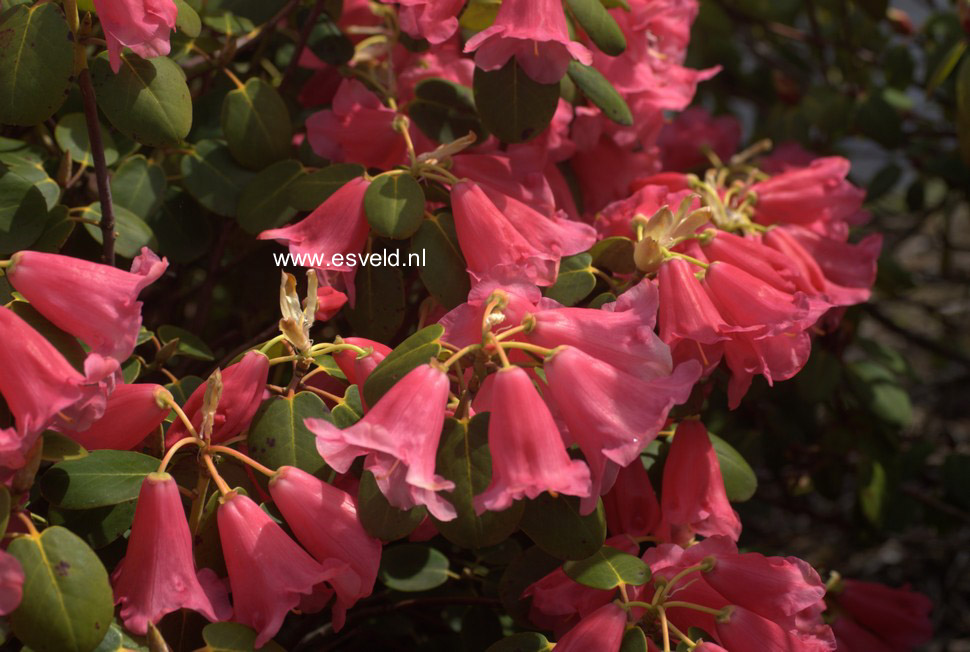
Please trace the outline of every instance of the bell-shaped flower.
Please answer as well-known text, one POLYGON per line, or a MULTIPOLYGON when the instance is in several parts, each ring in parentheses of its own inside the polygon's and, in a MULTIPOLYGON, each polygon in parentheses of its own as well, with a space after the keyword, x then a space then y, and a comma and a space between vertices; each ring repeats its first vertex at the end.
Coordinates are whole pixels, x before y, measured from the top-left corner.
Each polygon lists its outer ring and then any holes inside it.
POLYGON ((517 274, 539 285, 547 286, 554 284, 558 273, 559 256, 540 249, 518 230, 511 220, 494 204, 475 182, 463 181, 452 186, 451 195, 456 230, 459 244, 468 266, 468 271, 475 281, 479 281, 486 277, 513 277, 517 274))
POLYGON ((231 588, 235 621, 247 625, 258 632, 254 647, 261 647, 278 632, 287 613, 298 605, 303 597, 312 595, 316 586, 331 579, 344 570, 346 565, 336 561, 320 564, 295 542, 250 498, 232 492, 223 497, 217 512, 218 528, 231 588))
POLYGON ((757 650, 767 652, 836 652, 835 641, 829 628, 824 626, 825 635, 819 636, 803 633, 796 629, 789 629, 746 608, 732 604, 726 608, 726 616, 717 620, 716 633, 720 643, 728 650, 757 650))
POLYGON ((464 0, 391 0, 400 6, 398 17, 402 31, 414 38, 423 38, 433 45, 441 44, 453 36, 458 29, 458 20, 457 15, 464 5, 464 0))
POLYGON ((523 281, 501 282, 495 279, 487 279, 471 287, 467 301, 445 314, 438 322, 445 328, 444 340, 459 348, 482 341, 483 333, 483 321, 486 329, 498 333, 502 330, 520 325, 527 315, 536 312, 536 305, 542 297, 538 287, 531 283, 523 281), (501 304, 485 319, 484 311, 492 299, 498 299, 501 304))
POLYGON ((665 523, 671 527, 675 540, 680 539, 675 532, 681 530, 706 536, 725 535, 735 541, 740 537, 741 523, 737 514, 731 507, 728 500, 717 456, 704 425, 700 421, 687 420, 681 422, 677 427, 663 471, 661 503, 665 523))
MULTIPOLYGON (((221 372, 222 382, 222 390, 214 417, 211 438, 212 444, 225 441, 240 433, 247 428, 259 407, 262 400, 269 370, 269 360, 267 356, 252 349, 244 355, 240 361, 227 367, 221 372)), ((196 389, 182 407, 198 434, 203 421, 203 409, 207 384, 202 384, 196 389)), ((176 419, 169 428, 166 437, 166 448, 189 434, 181 419, 176 419)))
POLYGON ((356 500, 347 493, 295 467, 283 466, 270 481, 269 490, 274 502, 299 542, 321 563, 336 559, 347 566, 327 581, 335 590, 337 598, 333 611, 334 630, 339 630, 345 621, 346 611, 358 600, 371 594, 379 567, 382 547, 381 542, 368 534, 358 520, 356 500))
POLYGON ((558 83, 562 79, 571 60, 575 59, 588 66, 592 61, 592 55, 586 47, 570 38, 563 7, 559 0, 506 0, 500 7, 493 24, 468 40, 464 52, 475 52, 475 62, 478 67, 488 71, 500 69, 513 56, 528 76, 542 84, 558 83))
POLYGON ((831 627, 836 640, 838 652, 907 652, 912 648, 908 646, 901 648, 888 644, 879 638, 873 633, 847 616, 839 616, 832 622, 831 627))
POLYGON ((177 7, 173 0, 93 0, 106 39, 111 67, 116 74, 120 71, 121 63, 120 55, 123 48, 129 48, 142 58, 150 58, 168 55, 170 51, 170 31, 176 28, 177 7))
POLYGON ((555 644, 556 649, 560 652, 587 652, 593 650, 600 652, 618 652, 626 629, 627 613, 622 607, 612 601, 604 605, 583 619, 555 644))
POLYGON ((372 371, 390 354, 392 349, 386 345, 373 340, 357 337, 342 338, 343 343, 350 344, 365 349, 373 349, 368 355, 361 357, 353 350, 342 350, 333 354, 333 358, 346 377, 349 384, 362 386, 372 371))
POLYGON ((286 227, 264 231, 259 235, 259 239, 272 239, 287 246, 291 255, 304 257, 301 264, 318 268, 331 272, 353 272, 355 267, 338 258, 336 263, 332 262, 334 254, 360 253, 366 241, 369 228, 363 209, 363 197, 370 183, 364 179, 358 178, 346 183, 308 216, 299 222, 286 227))
POLYGON ((0 453, 5 467, 18 468, 26 462, 24 456, 41 432, 50 426, 59 430, 84 429, 104 413, 107 395, 112 390, 119 367, 116 360, 93 353, 86 356, 83 373, 78 372, 51 343, 11 310, 0 306, 0 390, 15 421, 15 429, 0 437, 0 453))
POLYGON ((625 534, 634 537, 646 536, 652 533, 661 520, 661 510, 654 488, 642 463, 634 462, 619 470, 613 486, 603 497, 608 531, 613 535, 625 534))
POLYGON ((762 224, 769 225, 778 223, 806 225, 817 222, 847 222, 855 224, 865 220, 865 214, 860 211, 866 192, 846 180, 851 163, 843 157, 827 157, 814 160, 806 167, 790 169, 753 185, 751 189, 757 196, 755 219, 762 224))
POLYGON ((674 360, 700 359, 706 370, 712 369, 720 361, 722 353, 722 342, 729 339, 729 333, 740 329, 726 322, 697 278, 690 264, 680 259, 672 259, 662 264, 658 271, 658 281, 660 301, 659 314, 659 336, 671 349, 674 360))
POLYGON ((514 158, 500 152, 478 153, 463 153, 452 157, 452 172, 459 178, 467 178, 482 186, 511 197, 513 197, 544 214, 553 214, 557 205, 553 191, 547 178, 542 172, 518 157, 514 158))
POLYGON ((477 514, 486 511, 501 511, 509 507, 513 501, 524 498, 535 498, 545 491, 583 497, 591 494, 590 471, 583 462, 570 459, 552 415, 526 372, 518 367, 508 367, 497 371, 491 389, 488 437, 492 460, 492 479, 486 490, 475 498, 474 503, 477 514))
POLYGON ((572 438, 580 446, 591 472, 592 492, 589 500, 585 500, 581 511, 587 513, 595 508, 598 497, 612 487, 619 469, 638 460, 640 453, 656 436, 663 426, 672 407, 687 400, 702 370, 697 362, 689 361, 677 367, 673 374, 645 381, 624 372, 573 347, 560 347, 546 360, 544 366, 549 390, 548 394, 565 423, 572 438))
POLYGON ((25 577, 23 570, 17 558, 3 550, 0 550, 0 616, 6 616, 13 612, 21 602, 25 577))
POLYGON ((130 450, 136 447, 150 434, 161 425, 171 409, 166 399, 171 400, 171 394, 162 386, 150 383, 117 385, 108 397, 104 415, 85 430, 65 433, 88 450, 110 449, 119 450, 130 450))
POLYGON ((139 635, 146 635, 149 623, 156 624, 167 614, 180 609, 188 609, 198 612, 210 621, 227 620, 232 613, 224 586, 211 568, 196 572, 193 558, 192 540, 177 484, 169 473, 151 473, 143 480, 125 556, 112 575, 115 603, 121 605, 120 616, 127 630, 139 635))
POLYGON ((932 603, 928 597, 907 587, 895 588, 878 583, 849 579, 842 579, 841 590, 832 596, 843 614, 868 630, 893 650, 912 649, 929 641, 934 633, 930 618, 932 603))
POLYGON ((707 151, 713 151, 722 161, 726 161, 736 152, 741 136, 741 124, 735 117, 728 115, 714 117, 703 107, 693 107, 684 111, 662 129, 658 139, 664 170, 689 170, 696 167, 710 165, 710 161, 706 155, 707 151))
POLYGON ((12 265, 7 271, 10 282, 40 313, 60 329, 83 340, 94 353, 124 361, 132 354, 142 322, 141 303, 137 299, 139 293, 163 274, 168 264, 167 259, 160 259, 146 247, 133 261, 130 273, 111 266, 62 255, 22 250, 12 256, 12 265))
POLYGON ((728 323, 758 337, 769 336, 802 331, 812 326, 818 318, 818 313, 810 310, 807 299, 803 293, 797 292, 793 294, 779 290, 761 281, 757 277, 730 263, 712 262, 706 271, 702 284, 715 306, 728 323))
POLYGON ((391 504, 401 509, 409 509, 417 505, 425 505, 431 514, 441 520, 452 520, 456 515, 453 506, 436 492, 452 490, 455 484, 435 474, 436 455, 444 421, 450 381, 444 371, 426 363, 413 369, 386 392, 356 424, 342 430, 325 419, 306 419, 306 426, 317 435, 317 448, 324 460, 339 473, 345 473, 357 456, 366 455, 365 468, 373 472, 379 487, 391 504))

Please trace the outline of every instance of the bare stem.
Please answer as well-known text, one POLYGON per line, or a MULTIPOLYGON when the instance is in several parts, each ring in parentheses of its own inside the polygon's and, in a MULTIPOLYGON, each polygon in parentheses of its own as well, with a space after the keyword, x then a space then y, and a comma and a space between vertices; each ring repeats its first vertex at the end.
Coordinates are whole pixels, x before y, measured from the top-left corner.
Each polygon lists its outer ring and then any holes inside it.
POLYGON ((98 118, 97 103, 89 69, 85 66, 79 74, 79 85, 82 97, 87 127, 93 158, 101 208, 101 216, 100 225, 103 239, 102 258, 104 263, 113 266, 115 262, 115 219, 100 123, 98 118))

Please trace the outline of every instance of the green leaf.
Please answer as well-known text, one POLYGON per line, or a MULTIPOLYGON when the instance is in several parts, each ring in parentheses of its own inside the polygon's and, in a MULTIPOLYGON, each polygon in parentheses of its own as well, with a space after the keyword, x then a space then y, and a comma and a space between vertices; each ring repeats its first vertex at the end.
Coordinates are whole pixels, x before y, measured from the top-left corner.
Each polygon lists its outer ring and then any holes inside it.
POLYGON ((362 474, 359 486, 357 499, 358 507, 358 516, 362 525, 369 534, 386 542, 397 540, 407 536, 418 527, 427 514, 425 506, 418 506, 407 511, 398 509, 390 505, 380 490, 372 473, 366 471, 362 474))
POLYGON ((609 81, 597 70, 591 66, 586 66, 576 61, 571 61, 567 70, 569 77, 591 102, 601 109, 606 117, 621 125, 628 126, 633 125, 633 117, 628 105, 609 81))
POLYGON ((859 474, 859 503, 863 514, 870 523, 878 528, 882 523, 888 502, 887 475, 884 467, 880 462, 873 460, 869 460, 861 464, 859 474))
POLYGON ((186 330, 175 326, 167 325, 163 325, 157 329, 157 335, 163 345, 173 340, 178 339, 177 354, 194 359, 206 361, 211 361, 215 359, 212 351, 201 338, 186 330))
POLYGON ((740 453, 726 441, 709 431, 708 435, 717 456, 728 499, 733 502, 743 502, 749 500, 757 490, 757 478, 753 470, 740 453))
POLYGON ((470 0, 467 6, 460 16, 459 24, 462 29, 474 32, 482 31, 492 25, 497 15, 501 0, 470 0))
POLYGON ((158 251, 173 263, 184 263, 193 261, 210 251, 214 236, 214 232, 211 220, 202 207, 190 198, 189 194, 179 189, 171 189, 161 207, 149 221, 158 242, 158 251))
POLYGON ((364 196, 364 207, 368 222, 377 235, 394 239, 405 239, 413 235, 421 225, 424 216, 425 196, 420 184, 409 174, 386 174, 376 177, 369 185, 364 196))
MULTIPOLYGON (((142 247, 156 248, 157 242, 150 226, 138 216, 122 206, 116 205, 114 211, 116 240, 115 241, 115 250, 118 255, 127 258, 133 258, 139 254, 142 247)), ((95 224, 85 223, 84 228, 99 245, 104 241, 101 229, 98 225, 102 217, 100 201, 84 208, 82 215, 83 219, 95 222, 95 224)))
POLYGON ((31 182, 40 190, 46 201, 48 210, 52 210, 60 201, 61 189, 57 182, 49 176, 44 166, 44 159, 42 155, 30 149, 23 148, 11 151, 0 151, 0 171, 5 166, 12 172, 31 182))
POLYGON ((473 85, 475 104, 484 127, 502 141, 508 143, 526 142, 542 133, 551 121, 559 102, 559 83, 541 84, 528 77, 513 58, 502 68, 495 71, 485 71, 480 68, 475 68, 473 85))
POLYGON ((296 210, 291 207, 289 201, 289 185, 303 175, 303 168, 299 161, 292 159, 286 159, 273 164, 256 174, 242 192, 237 213, 237 221, 245 232, 255 235, 265 230, 280 227, 296 214, 296 210))
POLYGON ((0 537, 2 537, 6 532, 9 520, 12 499, 11 498, 10 490, 4 485, 0 484, 0 537))
POLYGON ((561 259, 559 271, 555 284, 547 289, 545 293, 546 297, 553 299, 566 306, 574 306, 585 298, 595 288, 596 278, 591 270, 592 256, 588 253, 582 253, 561 259))
POLYGON ((47 529, 38 536, 23 536, 10 543, 8 552, 18 559, 25 573, 22 604, 9 616, 13 632, 22 642, 36 652, 91 652, 105 636, 113 617, 113 597, 106 570, 94 552, 78 537, 65 528, 54 526, 47 529))
POLYGON ((230 91, 223 101, 221 123, 230 151, 236 160, 245 167, 259 170, 272 163, 289 157, 291 153, 292 124, 286 104, 275 88, 259 78, 250 78, 244 87, 230 91))
POLYGON ((35 242, 44 230, 48 215, 46 200, 40 190, 31 181, 12 171, 0 166, 0 254, 9 254, 28 247, 35 242))
MULTIPOLYGON (((94 160, 85 115, 81 113, 70 113, 62 116, 55 128, 54 133, 55 140, 62 151, 69 152, 73 161, 83 166, 93 166, 94 160)), ((101 126, 101 133, 104 149, 105 163, 109 166, 117 162, 118 154, 113 138, 108 130, 101 126)))
POLYGON ((284 648, 275 642, 271 640, 258 649, 254 648, 257 632, 241 624, 224 622, 210 623, 203 628, 202 635, 206 645, 200 652, 284 652, 284 648))
POLYGON ((197 12, 184 0, 174 0, 177 8, 176 31, 184 36, 194 39, 200 35, 201 31, 201 20, 197 12))
POLYGON ((17 6, 0 15, 0 124, 27 126, 42 123, 53 115, 67 97, 74 73, 74 40, 60 6, 55 3, 44 3, 31 6, 17 6))
POLYGON ((425 264, 419 267, 419 275, 426 289, 445 309, 452 309, 465 302, 470 290, 470 280, 466 271, 467 265, 459 246, 453 217, 448 213, 437 213, 422 222, 411 243, 411 252, 421 252, 425 264))
POLYGON ((612 236, 596 242, 590 250, 593 266, 601 269, 605 269, 616 274, 631 274, 635 272, 635 265, 633 256, 635 244, 630 238, 619 236, 612 236))
POLYGON ((447 557, 437 550, 425 545, 408 543, 385 549, 382 555, 379 573, 380 580, 388 587, 402 592, 419 592, 433 589, 447 582, 449 575, 449 562, 447 557))
POLYGON ((312 474, 317 473, 326 466, 316 447, 316 436, 303 424, 306 418, 325 418, 328 413, 326 406, 318 396, 310 392, 301 392, 289 397, 275 397, 264 403, 249 427, 248 444, 249 453, 258 461, 273 470, 285 465, 294 466, 312 474))
POLYGON ((563 560, 583 560, 597 552, 603 545, 606 535, 605 511, 601 500, 593 512, 584 516, 579 514, 579 498, 561 495, 554 498, 547 492, 533 500, 527 501, 520 527, 539 547, 549 554, 563 560))
POLYGON ((80 459, 87 456, 89 453, 84 447, 69 437, 60 433, 50 430, 43 432, 43 446, 41 456, 41 460, 49 462, 59 462, 67 460, 80 459))
POLYGON ((490 645, 485 652, 546 652, 552 650, 553 646, 546 637, 539 633, 533 632, 519 632, 490 645))
POLYGON ((229 37, 236 36, 240 36, 251 32, 255 29, 255 25, 249 19, 236 15, 229 11, 222 11, 216 14, 208 14, 202 17, 204 25, 219 33, 229 37))
POLYGON ((639 627, 632 627, 625 632, 618 652, 648 652, 648 646, 646 637, 643 630, 639 627))
POLYGON ((421 364, 427 364, 432 358, 436 358, 441 351, 440 339, 445 330, 440 324, 433 324, 418 331, 406 339, 391 352, 370 374, 364 384, 363 395, 368 405, 374 405, 381 396, 409 372, 421 364))
POLYGON ((651 580, 650 566, 637 557, 606 545, 593 555, 583 560, 566 562, 563 567, 565 574, 580 584, 596 589, 605 590, 614 589, 622 584, 640 586, 651 580))
POLYGON ((159 459, 131 451, 98 450, 81 459, 64 461, 55 465, 44 474, 40 481, 41 492, 52 504, 67 509, 87 509, 126 502, 137 498, 144 476, 158 469, 159 459))
POLYGON ((50 253, 57 253, 63 247, 75 228, 76 222, 70 219, 68 206, 58 204, 49 212, 47 222, 41 235, 32 246, 34 250, 50 253))
POLYGON ((361 336, 378 341, 389 341, 401 327, 405 319, 406 301, 402 269, 396 266, 376 266, 369 264, 358 268, 356 276, 356 306, 352 309, 347 309, 345 313, 355 332, 361 336))
POLYGON ((350 385, 345 392, 341 402, 334 406, 330 413, 331 419, 336 426, 343 429, 348 427, 359 421, 363 416, 364 411, 361 400, 359 389, 356 385, 350 385))
POLYGON ((611 56, 617 56, 623 53, 627 46, 625 36, 617 23, 599 0, 566 0, 566 4, 576 21, 600 50, 611 56))
POLYGON ((192 124, 192 101, 183 70, 167 56, 148 59, 122 54, 120 71, 117 75, 111 70, 107 52, 103 52, 91 62, 91 74, 99 106, 112 124, 123 134, 146 146, 159 147, 178 145, 188 134, 192 124))
POLYGON ((852 391, 859 399, 867 410, 882 421, 894 427, 903 427, 912 420, 912 405, 907 393, 899 384, 893 373, 881 365, 868 361, 857 361, 846 366, 848 384, 852 391))
POLYGON ((196 146, 192 151, 181 159, 182 185, 201 205, 219 215, 230 217, 235 215, 243 189, 251 182, 254 174, 237 165, 226 145, 212 140, 202 140, 196 146))
POLYGON ((48 510, 48 518, 51 524, 65 527, 79 536, 90 546, 95 549, 100 549, 112 543, 121 537, 130 528, 133 521, 137 501, 128 501, 121 503, 90 509, 78 510, 71 510, 53 507, 48 510))
POLYGON ((124 160, 111 177, 110 185, 114 204, 124 207, 143 219, 148 220, 163 203, 167 186, 165 171, 160 165, 149 161, 142 155, 135 155, 124 160))
POLYGON ((482 141, 487 135, 479 119, 476 111, 473 93, 470 88, 444 79, 432 78, 420 81, 415 88, 415 98, 408 106, 408 115, 424 134, 438 143, 449 143, 472 132, 476 135, 478 141, 482 141))
POLYGON ((196 376, 186 376, 173 383, 169 383, 164 386, 173 396, 179 405, 183 406, 195 390, 205 381, 201 378, 196 376))
POLYGON ((342 32, 339 26, 328 15, 324 14, 319 17, 317 24, 311 30, 307 45, 312 52, 324 62, 334 66, 338 66, 348 63, 354 56, 354 45, 342 32))
POLYGON ((436 468, 438 473, 455 484, 455 490, 441 493, 457 510, 457 518, 446 522, 431 518, 437 529, 445 538, 463 548, 475 549, 496 545, 508 538, 517 528, 524 509, 524 502, 516 502, 509 509, 499 512, 485 512, 480 516, 476 515, 473 503, 475 495, 484 492, 491 480, 491 457, 488 446, 488 412, 474 416, 470 423, 449 419, 445 422, 437 457, 436 468))
POLYGON ((138 359, 132 358, 122 366, 122 373, 123 379, 126 384, 132 384, 137 380, 141 373, 142 369, 142 364, 138 359))
POLYGON ((363 166, 355 163, 339 163, 304 175, 291 182, 288 187, 289 204, 298 211, 313 211, 340 188, 348 182, 363 175, 365 171, 363 166))
POLYGON ((926 88, 926 94, 929 95, 947 79, 960 61, 968 46, 968 42, 964 39, 958 39, 952 46, 947 53, 941 60, 930 76, 926 88))

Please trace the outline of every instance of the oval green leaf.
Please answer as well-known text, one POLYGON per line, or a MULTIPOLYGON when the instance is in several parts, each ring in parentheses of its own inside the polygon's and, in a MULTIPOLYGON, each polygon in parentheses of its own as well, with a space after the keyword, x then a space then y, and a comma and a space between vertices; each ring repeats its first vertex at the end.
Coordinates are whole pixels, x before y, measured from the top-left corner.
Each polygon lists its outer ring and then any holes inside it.
POLYGON ((242 192, 237 213, 237 221, 244 231, 254 235, 266 230, 281 226, 294 216, 297 211, 290 206, 289 197, 289 184, 303 176, 303 166, 296 159, 286 159, 275 163, 256 174, 242 192))
POLYGON ((168 194, 160 209, 149 221, 158 241, 159 253, 169 258, 171 263, 186 263, 197 259, 210 251, 214 236, 212 221, 209 216, 201 206, 190 198, 189 194, 179 189, 173 189, 168 194))
POLYGON ((651 574, 649 566, 636 556, 626 553, 609 546, 603 546, 598 552, 584 560, 566 562, 562 567, 567 576, 579 583, 594 589, 607 590, 614 589, 622 584, 626 585, 641 586, 650 580, 651 574))
POLYGON ((513 58, 502 68, 495 71, 485 71, 480 68, 475 69, 473 85, 475 104, 484 127, 502 141, 508 143, 518 143, 527 141, 539 135, 550 123, 558 105, 560 88, 559 83, 541 84, 528 77, 513 58))
POLYGON ((380 490, 372 473, 365 471, 361 477, 357 498, 358 506, 358 517, 367 532, 385 542, 393 541, 407 536, 418 527, 428 512, 425 507, 419 506, 407 511, 398 509, 390 505, 380 490))
POLYGON ((113 618, 113 597, 106 570, 94 552, 77 536, 65 528, 56 526, 45 529, 39 536, 27 536, 14 539, 7 551, 18 559, 26 575, 21 605, 10 616, 11 629, 22 642, 36 652, 91 652, 105 636, 113 618))
POLYGON ((177 8, 176 27, 176 31, 182 35, 193 39, 198 37, 201 32, 201 20, 197 12, 184 0, 174 0, 177 8))
POLYGON ((573 306, 580 302, 592 292, 596 284, 596 279, 591 268, 592 256, 587 253, 582 253, 561 259, 559 272, 555 284, 547 289, 545 295, 549 298, 553 299, 566 306, 573 306))
POLYGON ((47 204, 40 190, 31 181, 0 165, 0 254, 7 254, 27 248, 39 238, 45 227, 48 216, 47 204))
POLYGON ((618 652, 648 652, 649 649, 644 631, 638 627, 632 627, 625 632, 618 652))
POLYGON ((377 341, 389 341, 403 324, 406 310, 406 300, 402 268, 397 266, 380 265, 375 266, 371 257, 371 262, 358 268, 356 276, 356 304, 354 308, 346 310, 347 319, 358 335, 377 341))
POLYGON ((412 236, 422 224, 425 206, 425 196, 420 184, 409 174, 381 174, 369 184, 364 197, 364 207, 369 224, 378 235, 394 239, 403 239, 412 236))
POLYGON ((439 143, 449 143, 470 133, 474 133, 479 141, 483 140, 487 135, 479 119, 475 106, 474 97, 471 89, 448 80, 436 78, 422 80, 415 86, 415 98, 408 106, 408 115, 424 134, 439 143))
POLYGON ((591 102, 601 109, 606 116, 618 124, 629 126, 633 124, 633 117, 628 105, 609 81, 597 70, 591 66, 586 66, 575 61, 569 63, 568 72, 569 77, 591 102))
POLYGON ((249 427, 248 448, 251 455, 259 462, 273 470, 285 465, 293 466, 315 475, 326 466, 316 447, 316 436, 303 424, 306 418, 325 418, 328 413, 326 406, 318 396, 310 392, 300 392, 291 397, 275 397, 264 403, 249 427))
POLYGON ((449 559, 439 551, 426 545, 408 543, 385 549, 382 555, 379 573, 380 580, 389 588, 404 592, 419 592, 433 589, 447 582, 449 575, 449 559))
POLYGON ((48 519, 51 524, 65 527, 79 536, 90 546, 95 549, 100 549, 112 543, 121 537, 132 525, 137 501, 128 501, 122 503, 84 510, 71 510, 55 507, 51 507, 48 512, 48 519))
MULTIPOLYGON (((157 244, 154 234, 151 228, 144 220, 127 209, 119 205, 114 205, 115 227, 115 250, 118 255, 127 258, 133 258, 139 254, 142 247, 147 246, 155 250, 157 244)), ((84 222, 84 227, 94 240, 100 244, 104 241, 101 229, 98 225, 102 217, 100 201, 83 208, 82 218, 95 223, 84 222)))
POLYGON ((42 461, 54 462, 58 462, 86 457, 89 453, 84 447, 69 437, 60 433, 50 430, 43 432, 43 446, 41 456, 42 461))
POLYGON ((289 157, 291 152, 292 125, 286 104, 275 88, 258 77, 247 80, 243 88, 234 89, 227 94, 223 102, 221 117, 222 129, 233 157, 243 166, 253 169, 261 169, 272 163, 289 157))
POLYGON ((293 181, 288 187, 289 202, 292 207, 299 211, 313 211, 341 187, 353 179, 362 176, 365 171, 363 166, 355 163, 339 163, 304 175, 293 181))
POLYGON ((10 151, 0 151, 0 170, 4 165, 12 172, 22 177, 37 186, 45 199, 49 210, 53 209, 59 202, 61 194, 61 188, 48 174, 44 165, 46 154, 33 149, 23 148, 10 151))
POLYGON ((757 488, 757 478, 752 468, 736 449, 723 439, 712 433, 708 433, 717 456, 728 499, 734 502, 744 502, 753 496, 757 488))
POLYGON ((426 289, 445 309, 452 309, 465 302, 470 290, 470 280, 466 271, 467 265, 458 243, 453 217, 447 213, 439 213, 424 220, 411 242, 411 252, 420 253, 425 264, 418 268, 419 275, 426 289))
POLYGON ((609 13, 600 0, 566 0, 566 4, 575 20, 601 51, 611 56, 617 56, 623 53, 627 46, 625 36, 617 23, 609 13))
POLYGON ((181 159, 182 185, 201 205, 219 215, 230 217, 235 215, 243 189, 250 183, 253 173, 238 166, 225 144, 211 140, 204 140, 197 143, 196 147, 181 159))
POLYGON ((503 639, 493 644, 486 648, 485 652, 546 652, 552 650, 553 646, 544 635, 534 632, 519 632, 503 639))
POLYGON ((41 492, 52 504, 67 509, 87 509, 126 502, 137 498, 143 479, 147 474, 157 470, 159 461, 154 457, 130 451, 98 450, 81 459, 64 461, 53 466, 40 479, 41 492))
POLYGON ((433 324, 420 330, 406 339, 391 352, 370 374, 364 384, 363 395, 368 405, 374 405, 381 396, 409 372, 419 365, 428 363, 432 358, 436 358, 442 349, 440 339, 445 329, 439 324, 433 324))
POLYGON ((149 220, 164 200, 167 184, 165 172, 161 166, 153 162, 149 162, 144 155, 137 155, 125 159, 113 174, 110 183, 114 203, 123 207, 145 220, 149 220))
POLYGON ((146 146, 157 147, 178 145, 188 134, 192 124, 192 101, 183 70, 168 57, 142 59, 133 55, 121 54, 121 67, 117 75, 111 70, 107 52, 103 52, 91 62, 91 74, 99 106, 110 121, 120 132, 146 146))
POLYGON ((565 560, 584 560, 598 551, 603 545, 606 535, 605 511, 601 500, 593 512, 584 516, 579 514, 579 498, 561 495, 554 498, 549 493, 543 493, 538 498, 527 502, 525 512, 520 524, 521 529, 541 548, 550 555, 565 560))
POLYGON ((222 623, 210 623, 203 628, 202 635, 206 645, 200 652, 284 652, 284 648, 275 642, 271 640, 258 649, 254 648, 257 632, 243 625, 236 623, 220 622, 222 623))
POLYGON ((56 3, 44 3, 31 6, 19 5, 0 15, 0 124, 28 126, 41 123, 51 117, 67 98, 70 86, 74 79, 74 40, 61 7, 56 3))
MULTIPOLYGON (((55 140, 62 151, 69 152, 73 161, 83 166, 93 166, 94 160, 85 115, 81 113, 70 113, 61 117, 55 128, 54 133, 55 140)), ((113 139, 109 131, 101 125, 101 134, 104 148, 105 164, 109 166, 114 164, 118 158, 118 152, 113 139)))
POLYGON ((175 326, 167 325, 163 325, 156 330, 158 337, 164 345, 173 340, 178 339, 177 355, 181 355, 198 360, 211 361, 215 359, 213 353, 203 340, 194 334, 184 329, 175 326))

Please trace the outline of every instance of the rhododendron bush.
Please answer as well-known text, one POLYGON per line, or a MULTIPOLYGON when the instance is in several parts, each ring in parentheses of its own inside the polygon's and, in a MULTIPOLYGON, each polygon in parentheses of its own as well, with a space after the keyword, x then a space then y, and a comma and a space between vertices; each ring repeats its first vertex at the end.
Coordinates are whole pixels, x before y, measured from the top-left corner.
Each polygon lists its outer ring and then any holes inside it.
MULTIPOLYGON (((910 212, 946 205, 950 240, 966 236, 965 192, 970 62, 961 63, 970 8, 940 12, 917 40, 910 15, 880 2, 757 3, 657 0, 3 0, 0 27, 0 642, 2 650, 451 650, 876 652, 917 650, 949 631, 942 589, 960 590, 956 579, 931 581, 926 566, 900 564, 899 540, 944 541, 969 523, 965 422, 944 449, 912 442, 907 349, 867 324, 907 330, 869 303, 907 288, 895 250, 904 209, 879 203, 904 179, 910 212), (943 171, 915 148, 875 174, 858 165, 858 141, 877 143, 884 158, 927 129, 944 133, 943 171), (922 42, 929 97, 948 117, 926 126, 906 92, 922 42), (857 74, 856 46, 871 69, 886 52, 885 87, 857 74), (815 77, 851 87, 856 99, 802 89, 815 77), (756 39, 750 50, 735 42, 732 25, 756 39)), ((961 365, 961 344, 916 336, 919 347, 961 365)))

